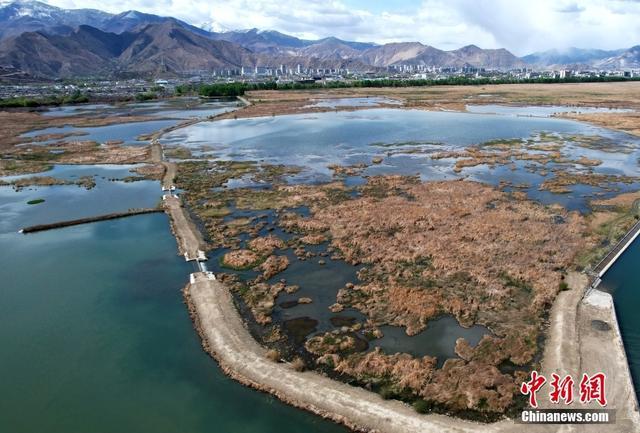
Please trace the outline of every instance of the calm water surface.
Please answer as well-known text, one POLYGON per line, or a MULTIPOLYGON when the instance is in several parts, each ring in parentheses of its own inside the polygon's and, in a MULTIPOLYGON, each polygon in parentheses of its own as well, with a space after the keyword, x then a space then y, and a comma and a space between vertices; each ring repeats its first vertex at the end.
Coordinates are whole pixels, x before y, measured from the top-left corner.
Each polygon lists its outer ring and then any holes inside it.
POLYGON ((426 329, 416 335, 409 337, 412 341, 411 348, 406 345, 407 337, 405 328, 394 326, 385 326, 379 327, 384 335, 381 339, 371 342, 376 346, 381 347, 384 352, 391 354, 399 352, 406 352, 418 357, 427 355, 437 357, 437 366, 441 367, 445 360, 451 358, 457 358, 455 351, 455 343, 458 338, 465 338, 471 346, 475 347, 483 336, 491 333, 485 326, 476 325, 464 329, 453 316, 446 315, 429 321, 426 329))
POLYGON ((640 308, 640 274, 637 267, 640 262, 640 239, 636 239, 634 242, 606 273, 599 288, 610 292, 613 296, 620 329, 622 335, 629 364, 637 395, 640 399, 640 316, 637 312, 640 308))
MULTIPOLYGON (((224 376, 214 361, 203 352, 179 292, 193 269, 176 254, 176 243, 170 232, 167 217, 162 214, 146 215, 26 235, 17 234, 17 229, 25 224, 94 214, 126 208, 135 201, 138 207, 158 200, 160 189, 157 182, 103 182, 90 191, 74 186, 37 188, 16 193, 9 187, 0 187, 0 282, 0 344, 3 348, 0 375, 0 430, 14 433, 51 432, 242 432, 345 432, 342 428, 314 416, 287 406, 266 395, 246 388, 224 376), (29 206, 25 202, 35 196, 46 199, 44 204, 29 206)), ((115 175, 93 168, 99 174, 115 175)), ((68 169, 57 169, 69 175, 68 169)))
MULTIPOLYGON (((53 170, 39 174, 71 180, 84 176, 93 176, 97 186, 90 190, 76 185, 42 186, 27 187, 18 192, 9 187, 0 187, 0 231, 16 231, 25 226, 79 218, 127 210, 131 208, 152 207, 157 205, 161 197, 161 192, 158 182, 148 181, 125 182, 118 180, 135 174, 128 171, 135 166, 106 166, 67 165, 63 166, 55 166, 53 170), (28 200, 45 199, 45 202, 37 205, 27 205, 28 200)), ((3 180, 9 180, 22 176, 4 177, 3 180)))
POLYGON ((54 143, 60 141, 95 141, 101 144, 111 140, 123 141, 124 145, 146 145, 147 141, 139 141, 138 138, 141 135, 149 134, 161 129, 171 126, 179 122, 175 120, 152 120, 154 121, 122 123, 105 126, 91 127, 74 127, 69 125, 60 127, 54 127, 33 131, 23 134, 24 137, 34 137, 42 135, 51 134, 84 133, 83 135, 73 136, 62 139, 54 139, 41 141, 36 143, 43 145, 54 143))
MULTIPOLYGON (((73 136, 63 139, 65 141, 89 140, 103 143, 109 140, 122 140, 125 145, 145 145, 147 141, 137 141, 138 136, 145 135, 176 124, 186 119, 206 117, 216 115, 237 108, 238 102, 234 100, 215 100, 204 102, 196 98, 179 98, 170 100, 127 104, 93 104, 64 106, 53 108, 43 112, 43 115, 56 117, 63 116, 84 116, 97 117, 120 116, 151 116, 163 119, 143 122, 134 122, 94 127, 76 127, 69 125, 36 130, 23 134, 23 137, 34 137, 47 134, 70 133, 83 133, 83 135, 73 136)), ((49 144, 60 141, 56 139, 43 141, 37 144, 49 144)))
POLYGON ((518 116, 549 117, 557 114, 566 113, 578 113, 582 114, 597 113, 606 113, 627 112, 634 111, 629 109, 623 109, 603 107, 577 107, 557 105, 545 106, 520 106, 498 105, 493 104, 479 105, 471 104, 466 106, 466 110, 471 113, 494 114, 518 116))
MULTIPOLYGON (((168 133, 160 140, 166 145, 183 145, 192 149, 194 155, 231 160, 251 160, 305 167, 303 172, 295 178, 296 182, 323 182, 330 179, 332 173, 328 166, 334 164, 370 163, 374 156, 384 156, 383 164, 375 164, 364 170, 364 175, 393 174, 419 174, 423 180, 455 179, 463 176, 494 185, 504 180, 517 184, 523 182, 531 183, 526 191, 530 198, 546 203, 559 203, 568 208, 584 211, 588 209, 587 194, 601 193, 605 196, 612 194, 597 187, 571 186, 571 194, 552 194, 538 189, 540 184, 552 174, 543 175, 526 170, 526 165, 536 165, 529 161, 515 161, 516 169, 499 165, 493 168, 482 165, 464 169, 461 174, 453 171, 455 161, 449 159, 431 160, 430 153, 462 148, 495 139, 531 138, 544 131, 568 135, 600 136, 629 146, 626 153, 615 153, 581 147, 576 143, 567 141, 562 151, 572 158, 586 157, 603 161, 594 171, 598 173, 638 176, 637 161, 640 156, 640 140, 632 136, 578 122, 562 119, 396 109, 371 109, 353 112, 332 112, 243 119, 233 119, 200 123, 168 133)), ((547 168, 587 170, 583 167, 550 163, 547 168)), ((638 183, 613 185, 623 191, 638 188, 638 183)))
MULTIPOLYGON (((124 431, 149 432, 337 432, 345 429, 284 405, 266 395, 245 388, 226 377, 202 350, 179 293, 193 268, 176 255, 176 246, 165 215, 153 214, 23 236, 17 233, 22 226, 155 205, 161 196, 158 181, 125 182, 118 180, 131 175, 131 166, 57 166, 45 174, 67 179, 90 175, 97 181, 92 191, 76 186, 30 187, 19 192, 0 186, 0 308, 0 343, 3 348, 3 367, 0 371, 0 432, 7 425, 12 432, 124 431), (29 206, 27 200, 45 198, 42 204, 29 206)), ((327 164, 369 162, 374 155, 385 155, 384 163, 369 168, 364 174, 401 173, 420 174, 424 180, 454 178, 450 162, 430 160, 427 155, 399 153, 388 156, 386 144, 414 142, 431 151, 460 147, 497 138, 529 137, 540 131, 603 136, 638 143, 637 139, 580 123, 557 119, 379 109, 351 113, 327 113, 201 123, 167 135, 166 144, 184 144, 213 157, 302 165, 306 169, 301 181, 320 181, 329 179, 327 164)), ((326 265, 318 265, 319 256, 302 263, 288 252, 292 265, 277 277, 302 286, 298 293, 279 295, 273 317, 279 320, 313 316, 318 319, 318 331, 331 328, 329 308, 338 289, 356 278, 357 268, 325 257, 326 265), (315 302, 286 308, 282 305, 308 295, 315 302)), ((638 277, 633 268, 640 258, 638 242, 607 273, 603 285, 613 292, 636 386, 640 385, 640 325, 635 313, 640 303, 638 277)), ((406 337, 402 328, 384 327, 385 338, 370 343, 391 352, 399 350, 451 358, 456 337, 463 336, 473 345, 488 331, 483 327, 461 328, 453 318, 446 317, 430 322, 426 331, 414 337, 406 337)), ((84 128, 97 141, 116 139, 131 140, 176 119, 116 125, 111 130, 84 128)), ((637 145, 632 154, 615 154, 578 148, 575 153, 605 160, 599 171, 636 174, 637 145)), ((516 182, 540 183, 543 177, 518 166, 515 172, 505 167, 490 170, 483 166, 463 172, 472 178, 492 183, 504 175, 516 182)), ((128 109, 159 113, 177 111, 185 118, 198 110, 225 110, 225 105, 200 107, 183 114, 180 107, 157 103, 133 104, 128 109)), ((534 197, 544 202, 564 201, 568 208, 579 208, 589 190, 577 189, 565 196, 542 192, 534 197)), ((364 320, 357 311, 344 311, 339 315, 364 320)), ((216 251, 209 263, 216 270, 221 251, 216 251)), ((113 110, 122 108, 84 106, 84 110, 113 110)), ((363 178, 353 176, 348 182, 359 185, 363 178)))
POLYGON ((237 107, 238 102, 234 100, 224 99, 202 100, 195 98, 175 98, 168 100, 123 104, 83 104, 63 106, 51 108, 41 113, 46 116, 58 117, 65 116, 77 116, 138 115, 144 115, 159 116, 176 119, 187 119, 193 117, 203 117, 218 114, 227 110, 237 107))
POLYGON ((362 97, 360 98, 336 98, 318 99, 312 100, 311 104, 304 106, 308 107, 342 108, 347 107, 365 107, 374 108, 383 104, 400 105, 402 101, 384 97, 362 97))

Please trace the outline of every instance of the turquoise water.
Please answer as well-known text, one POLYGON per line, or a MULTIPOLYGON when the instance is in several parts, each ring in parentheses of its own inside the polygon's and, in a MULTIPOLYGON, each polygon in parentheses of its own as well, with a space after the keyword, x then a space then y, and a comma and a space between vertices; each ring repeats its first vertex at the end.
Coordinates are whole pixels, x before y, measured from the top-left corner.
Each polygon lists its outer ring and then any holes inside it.
POLYGON ((613 296, 620 329, 637 395, 640 399, 640 317, 638 313, 640 306, 640 274, 637 267, 640 262, 640 239, 636 239, 634 242, 606 273, 599 288, 610 292, 613 296))
MULTIPOLYGON (((0 187, 0 231, 15 232, 26 226, 99 215, 119 211, 125 211, 131 208, 155 207, 161 199, 161 189, 157 181, 148 181, 124 182, 116 180, 135 174, 128 171, 132 166, 106 166, 67 165, 55 166, 53 170, 41 174, 69 180, 83 176, 93 176, 97 186, 89 190, 75 185, 65 185, 44 187, 38 186, 24 188, 18 193, 10 187, 0 187), (46 202, 36 205, 28 205, 27 201, 44 198, 46 202)), ((1 178, 8 180, 19 176, 1 178)))
POLYGON ((156 201, 160 190, 157 182, 129 184, 105 181, 89 192, 76 186, 49 187, 16 192, 6 187, 0 188, 0 282, 0 344, 2 351, 0 374, 0 431, 13 433, 124 432, 241 432, 251 433, 344 432, 343 428, 283 404, 269 396, 246 388, 223 375, 215 362, 203 352, 183 302, 181 292, 193 267, 177 255, 176 245, 165 214, 145 215, 26 235, 17 234, 17 228, 28 222, 45 222, 58 217, 69 218, 125 208, 132 202, 156 201), (30 206, 25 203, 34 194, 47 200, 42 205, 30 206))

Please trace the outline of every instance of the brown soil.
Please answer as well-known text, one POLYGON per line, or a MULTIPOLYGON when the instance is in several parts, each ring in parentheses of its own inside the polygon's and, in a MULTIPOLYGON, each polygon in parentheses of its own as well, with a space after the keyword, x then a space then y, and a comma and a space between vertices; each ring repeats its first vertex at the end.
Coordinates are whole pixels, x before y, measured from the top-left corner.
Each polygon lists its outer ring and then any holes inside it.
MULTIPOLYGON (((325 98, 372 97, 386 97, 402 101, 404 106, 389 105, 388 109, 405 107, 432 110, 451 110, 464 111, 466 104, 560 105, 636 108, 640 110, 640 82, 622 82, 618 83, 541 84, 488 85, 478 86, 443 86, 421 87, 326 89, 291 91, 257 91, 249 92, 244 96, 253 104, 238 111, 220 116, 224 118, 236 118, 330 111, 335 111, 330 108, 304 107, 310 104, 312 99, 325 98)), ((626 117, 614 115, 618 119, 611 122, 628 122, 630 131, 638 128, 637 118, 634 125, 633 116, 626 117)), ((589 120, 580 115, 580 120, 589 120)), ((361 109, 356 107, 348 110, 361 109)))
POLYGON ((597 113, 581 114, 571 113, 563 114, 562 117, 564 117, 591 123, 608 128, 621 130, 640 137, 640 112, 626 112, 624 113, 597 113))

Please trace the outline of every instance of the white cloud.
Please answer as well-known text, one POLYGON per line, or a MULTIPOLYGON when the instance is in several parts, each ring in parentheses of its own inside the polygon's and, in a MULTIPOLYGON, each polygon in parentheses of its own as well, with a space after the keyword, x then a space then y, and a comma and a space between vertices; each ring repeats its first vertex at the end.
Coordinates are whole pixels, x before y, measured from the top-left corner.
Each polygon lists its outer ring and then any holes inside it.
POLYGON ((174 16, 196 25, 213 22, 217 26, 230 29, 258 28, 275 30, 305 38, 333 36, 351 40, 385 43, 395 41, 418 41, 444 49, 451 49, 472 43, 485 48, 504 47, 520 55, 533 51, 574 46, 610 49, 628 47, 640 43, 640 2, 632 0, 538 0, 534 2, 505 0, 417 0, 413 7, 394 8, 390 0, 388 7, 368 10, 363 6, 348 7, 350 0, 291 0, 275 2, 268 0, 118 0, 107 2, 95 0, 46 0, 48 4, 69 8, 90 7, 116 13, 131 9, 168 16, 174 16))

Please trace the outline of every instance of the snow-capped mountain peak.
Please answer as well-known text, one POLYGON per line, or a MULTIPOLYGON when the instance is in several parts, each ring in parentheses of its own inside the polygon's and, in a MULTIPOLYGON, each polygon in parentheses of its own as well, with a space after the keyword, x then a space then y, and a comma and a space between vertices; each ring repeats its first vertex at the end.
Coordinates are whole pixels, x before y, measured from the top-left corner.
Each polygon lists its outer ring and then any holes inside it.
POLYGON ((207 21, 199 25, 200 28, 206 31, 216 33, 222 33, 230 31, 231 29, 223 25, 216 21, 207 21))

